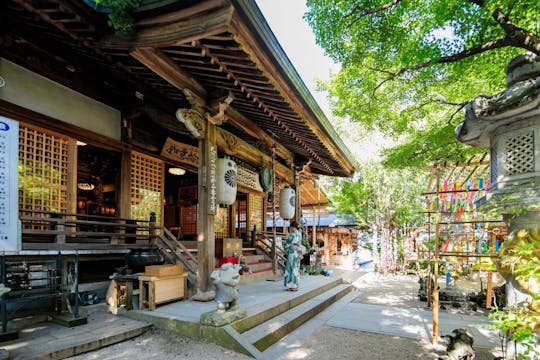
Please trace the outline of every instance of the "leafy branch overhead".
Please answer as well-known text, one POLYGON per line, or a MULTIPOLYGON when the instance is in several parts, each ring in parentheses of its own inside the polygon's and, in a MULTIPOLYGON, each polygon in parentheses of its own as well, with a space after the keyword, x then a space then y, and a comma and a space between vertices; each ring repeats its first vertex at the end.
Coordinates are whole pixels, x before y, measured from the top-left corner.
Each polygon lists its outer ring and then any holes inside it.
POLYGON ((94 4, 104 6, 110 10, 108 17, 109 26, 113 27, 118 35, 125 36, 132 35, 135 31, 135 21, 131 13, 140 6, 143 0, 94 0, 94 4))
POLYGON ((305 16, 314 31, 318 42, 330 57, 343 65, 341 71, 333 76, 330 82, 322 86, 331 93, 333 109, 336 115, 350 117, 368 129, 377 129, 397 138, 404 139, 405 143, 386 153, 390 164, 422 165, 435 159, 429 147, 413 147, 421 144, 435 146, 433 134, 441 135, 437 129, 445 129, 450 158, 455 157, 463 146, 454 140, 453 129, 463 120, 462 109, 467 102, 480 94, 496 94, 505 88, 505 68, 512 58, 526 51, 540 55, 539 19, 540 9, 536 0, 492 0, 408 1, 346 0, 334 2, 322 0, 307 0, 309 11, 305 16), (397 154, 403 158, 395 162, 397 154))

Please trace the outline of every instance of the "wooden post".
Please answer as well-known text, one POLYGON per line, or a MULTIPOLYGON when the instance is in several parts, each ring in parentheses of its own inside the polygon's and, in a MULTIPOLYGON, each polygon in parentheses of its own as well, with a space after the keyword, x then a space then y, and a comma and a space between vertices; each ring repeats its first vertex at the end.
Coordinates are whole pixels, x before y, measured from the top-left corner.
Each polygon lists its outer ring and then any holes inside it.
POLYGON ((210 279, 210 275, 214 268, 215 264, 215 243, 214 222, 216 210, 216 172, 217 150, 215 142, 215 125, 207 121, 206 126, 206 136, 199 140, 199 159, 198 190, 198 216, 199 220, 197 226, 197 237, 198 251, 197 258, 198 262, 197 283, 197 291, 203 293, 209 291, 210 279))
POLYGON ((131 150, 123 150, 121 156, 120 174, 119 195, 120 202, 119 207, 119 217, 124 219, 131 218, 131 200, 130 202, 131 194, 130 196, 131 188, 131 150))
POLYGON ((493 284, 493 273, 492 271, 488 271, 487 276, 487 285, 486 304, 486 309, 491 309, 492 302, 493 284))
MULTIPOLYGON (((438 281, 439 259, 439 248, 438 244, 439 240, 440 220, 440 214, 439 207, 437 207, 435 219, 436 223, 435 234, 435 246, 434 253, 435 257, 434 270, 433 298, 433 333, 432 344, 438 344, 439 320, 439 290, 438 281)), ((437 178, 436 176, 437 198, 438 198, 440 178, 440 170, 437 163, 436 165, 437 167, 436 171, 437 178)))
POLYGON ((294 216, 302 228, 303 226, 302 222, 301 197, 301 186, 302 182, 298 173, 295 170, 295 190, 296 188, 295 197, 295 216, 294 216))
POLYGON ((315 223, 316 217, 316 209, 314 206, 312 209, 312 245, 314 249, 316 245, 316 221, 315 223))

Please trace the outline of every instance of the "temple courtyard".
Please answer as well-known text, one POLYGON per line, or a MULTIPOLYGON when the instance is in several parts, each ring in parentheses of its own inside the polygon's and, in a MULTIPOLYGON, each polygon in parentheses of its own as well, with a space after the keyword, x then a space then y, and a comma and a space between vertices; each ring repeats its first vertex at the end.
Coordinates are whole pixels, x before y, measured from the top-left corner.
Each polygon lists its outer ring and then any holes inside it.
MULTIPOLYGON (((334 268, 330 277, 304 275, 301 280, 305 287, 298 292, 309 291, 310 286, 340 277, 353 286, 353 290, 255 357, 263 359, 435 359, 446 351, 442 341, 437 345, 432 345, 432 314, 424 302, 418 300, 418 278, 414 275, 379 275, 369 271, 334 268)), ((140 335, 100 349, 69 358, 82 359, 246 359, 250 357, 205 341, 197 340, 121 316, 114 316, 105 312, 103 305, 97 305, 88 315, 88 324, 70 329, 49 323, 40 323, 33 331, 21 332, 20 340, 4 345, 14 359, 40 358, 46 355, 47 346, 54 344, 55 331, 68 349, 70 340, 66 333, 73 332, 72 342, 81 341, 82 337, 95 332, 113 331, 114 326, 126 328, 131 326, 142 329, 140 335)), ((485 311, 444 311, 440 313, 440 335, 445 335, 457 328, 466 327, 473 336, 476 359, 492 359, 496 356, 499 343, 497 332, 489 329, 485 311)), ((281 297, 292 296, 290 292, 281 291, 281 282, 265 282, 240 286, 240 307, 242 296, 249 298, 259 293, 263 302, 282 301, 281 297)), ((159 307, 154 311, 144 313, 159 317, 164 316, 171 317, 173 313, 183 312, 189 318, 198 312, 203 312, 216 303, 196 303, 189 300, 159 307)))

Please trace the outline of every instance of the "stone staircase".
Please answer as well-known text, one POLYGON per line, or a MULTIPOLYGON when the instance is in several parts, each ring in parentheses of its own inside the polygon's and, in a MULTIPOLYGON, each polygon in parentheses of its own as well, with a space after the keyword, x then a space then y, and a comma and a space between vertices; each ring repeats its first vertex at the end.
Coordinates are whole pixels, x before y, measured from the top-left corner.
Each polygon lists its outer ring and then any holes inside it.
POLYGON ((160 307, 153 311, 130 311, 123 314, 131 318, 152 323, 156 326, 171 331, 195 338, 200 338, 248 355, 258 359, 272 358, 278 342, 293 332, 299 332, 304 324, 315 317, 324 317, 325 310, 332 306, 342 306, 352 300, 355 295, 350 292, 354 288, 339 277, 309 276, 302 276, 300 291, 292 292, 284 290, 282 281, 262 281, 245 285, 239 287, 240 301, 239 306, 248 313, 245 317, 228 325, 214 327, 207 325, 202 325, 199 320, 201 314, 215 309, 215 303, 180 302, 160 307))
MULTIPOLYGON (((275 276, 272 270, 272 262, 266 255, 262 254, 258 254, 253 251, 249 251, 243 250, 243 256, 246 257, 246 262, 250 272, 243 272, 240 278, 240 284, 244 284, 272 279, 275 276)), ((278 274, 282 273, 278 271, 278 274)))
POLYGON ((341 283, 341 278, 339 281, 333 282, 287 302, 272 307, 266 310, 236 322, 232 326, 245 340, 260 352, 264 352, 268 348, 291 332, 341 298, 351 291, 351 285, 341 283))

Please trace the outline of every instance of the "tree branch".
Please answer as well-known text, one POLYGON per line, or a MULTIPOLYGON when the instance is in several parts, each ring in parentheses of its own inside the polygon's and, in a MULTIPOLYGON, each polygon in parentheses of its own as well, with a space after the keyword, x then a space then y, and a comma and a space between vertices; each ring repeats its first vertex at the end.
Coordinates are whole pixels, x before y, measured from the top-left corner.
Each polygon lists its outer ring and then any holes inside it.
MULTIPOLYGON (((491 15, 493 18, 501 27, 506 34, 505 38, 509 41, 511 46, 519 47, 532 52, 539 56, 540 56, 540 37, 537 35, 525 29, 516 26, 509 18, 508 14, 503 13, 501 9, 496 8, 491 15)), ((468 0, 472 3, 480 7, 484 7, 486 5, 484 0, 468 0)), ((514 4, 512 2, 510 9, 511 10, 514 4)))
POLYGON ((539 56, 540 56, 540 37, 533 33, 525 29, 519 27, 512 23, 509 19, 507 15, 503 13, 500 9, 496 9, 493 13, 492 16, 506 33, 506 37, 511 43, 514 46, 522 48, 532 52, 539 56))
POLYGON ((371 68, 366 66, 368 69, 385 73, 389 75, 373 88, 373 97, 378 89, 387 82, 395 79, 409 72, 423 69, 436 64, 447 64, 457 62, 469 57, 471 57, 488 51, 512 45, 511 40, 506 37, 501 39, 490 41, 478 46, 453 55, 442 57, 435 61, 427 61, 408 68, 403 68, 396 72, 371 68))
POLYGON ((348 14, 344 16, 345 19, 350 17, 355 15, 355 17, 348 26, 351 26, 362 18, 366 16, 376 14, 384 11, 398 4, 402 0, 394 0, 375 8, 370 8, 357 4, 348 14))

